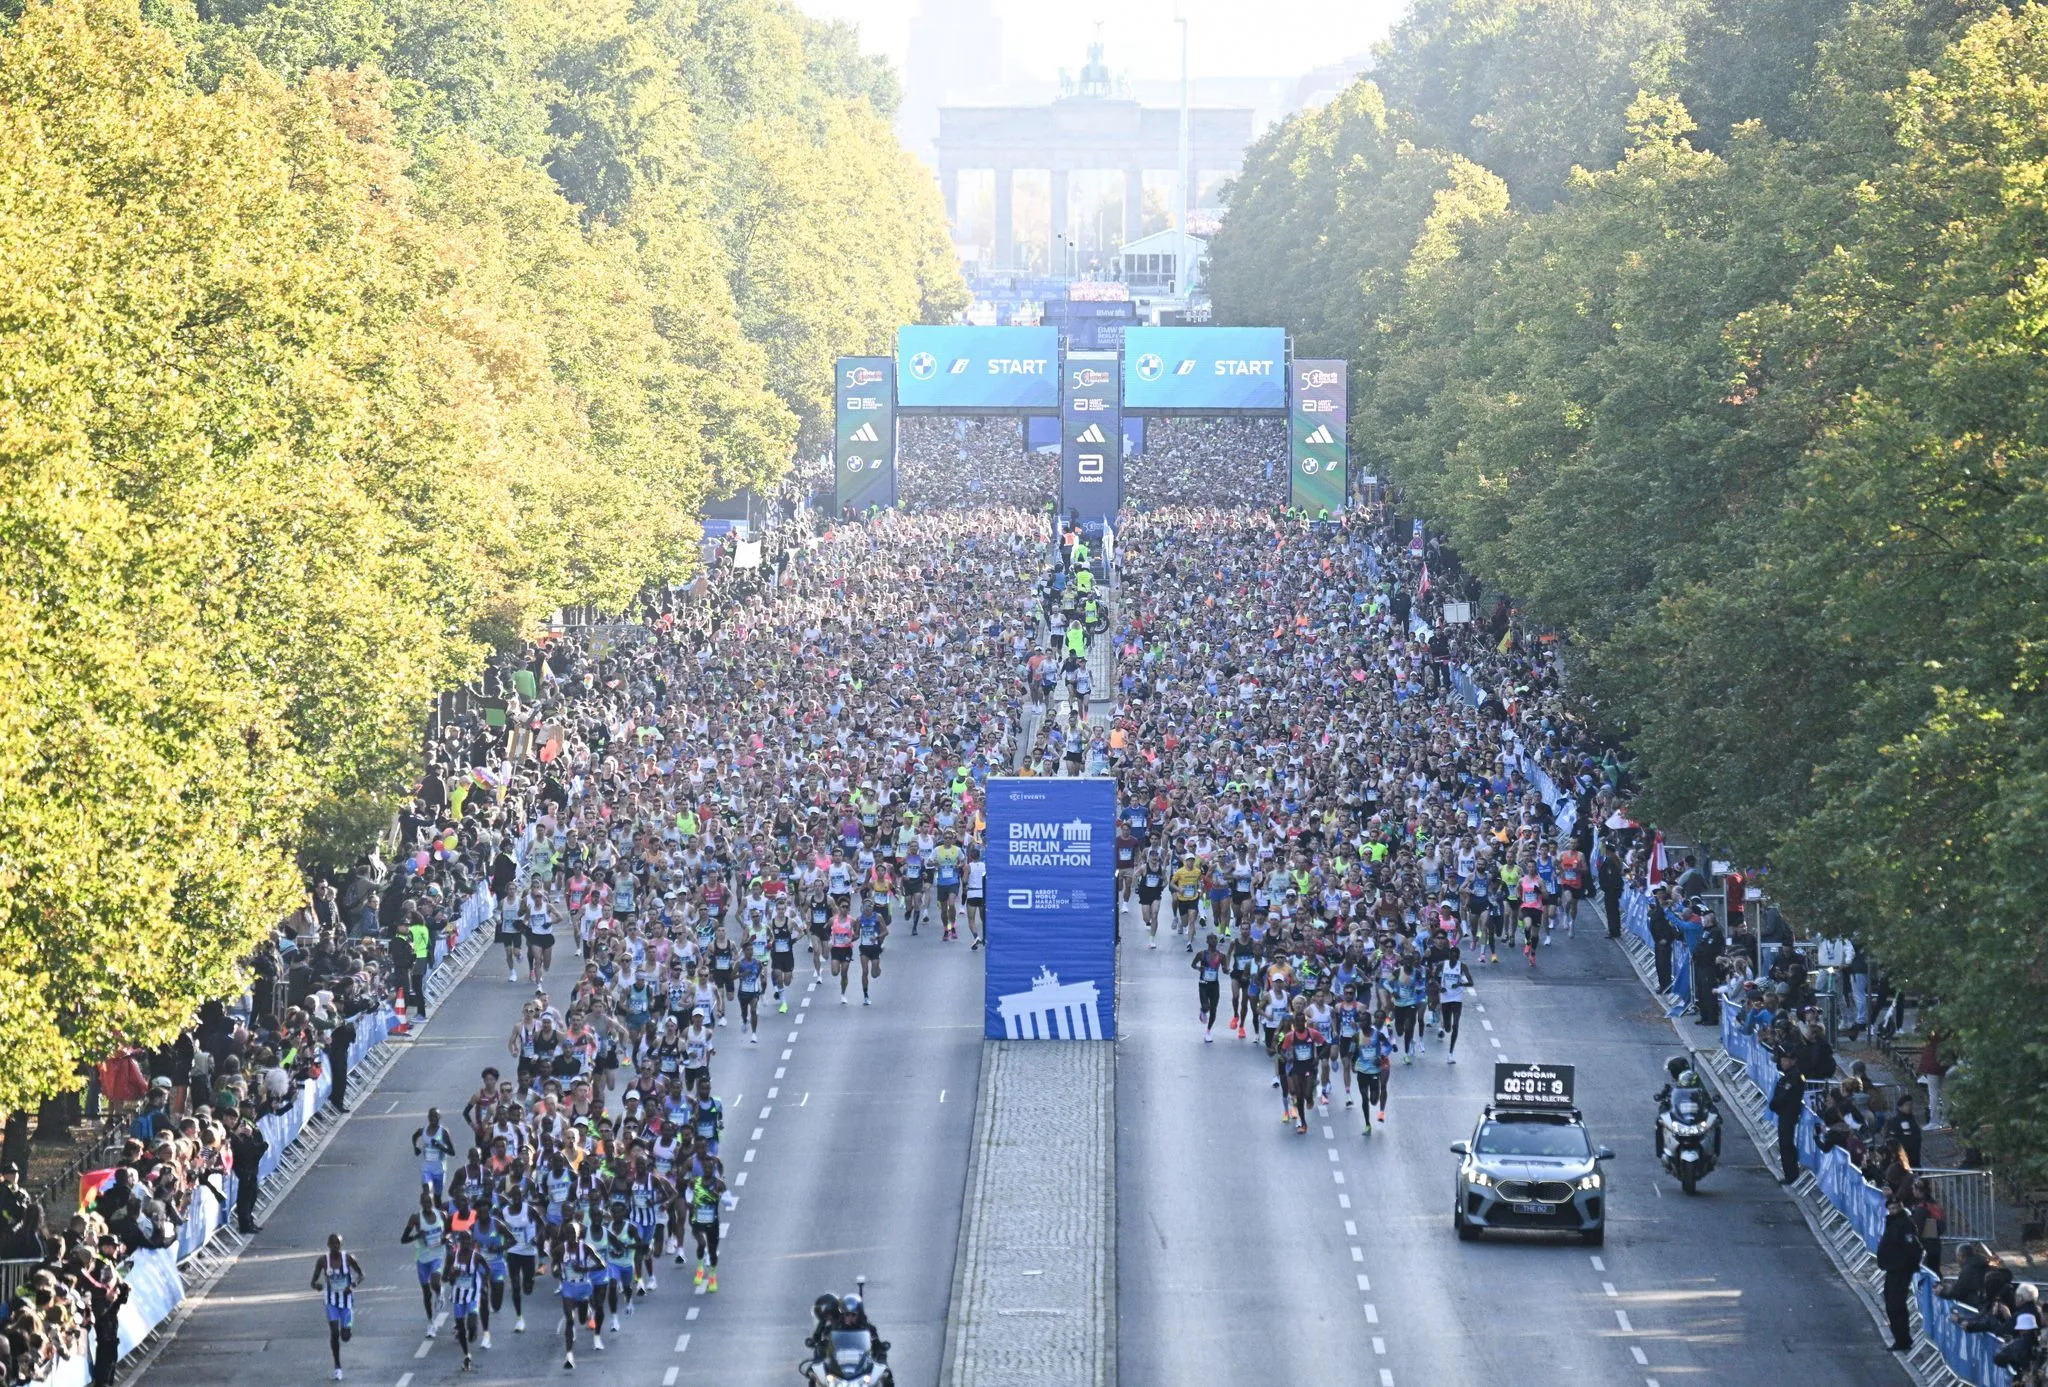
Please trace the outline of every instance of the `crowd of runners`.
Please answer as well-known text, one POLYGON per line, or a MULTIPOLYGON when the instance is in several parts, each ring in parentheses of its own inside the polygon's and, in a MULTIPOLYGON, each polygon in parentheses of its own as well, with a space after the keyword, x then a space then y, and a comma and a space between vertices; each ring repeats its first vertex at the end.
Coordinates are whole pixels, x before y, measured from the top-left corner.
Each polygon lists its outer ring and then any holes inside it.
MULTIPOLYGON (((1024 692, 1017 675, 1039 638, 1031 586, 1046 564, 1042 516, 993 507, 970 513, 888 515, 827 531, 782 576, 746 595, 712 634, 660 622, 643 645, 594 670, 539 661, 532 721, 558 737, 521 870, 496 883, 507 983, 525 992, 506 1050, 452 1120, 436 1108, 411 1139, 422 1182, 400 1236, 414 1251, 427 1338, 444 1311, 467 1369, 509 1301, 514 1332, 522 1332, 543 1274, 553 1281, 547 1328, 562 1335, 563 1367, 572 1368, 580 1331, 597 1350, 656 1286, 660 1259, 689 1267, 693 1289, 717 1291, 721 1203, 728 1197, 715 1069, 721 1046, 757 1044, 762 1011, 787 1012, 792 988, 814 981, 845 1004, 878 1000, 888 944, 922 934, 937 946, 982 944, 981 782, 1010 765, 1024 692)), ((362 1268, 336 1239, 313 1270, 327 1306, 337 1379, 362 1268)))
POLYGON ((1172 507, 1131 518, 1120 536, 1119 700, 1109 746, 1120 784, 1119 895, 1149 949, 1165 944, 1191 954, 1204 1041, 1216 1031, 1265 1046, 1285 1119, 1305 1133, 1311 1107, 1359 1106, 1366 1132, 1385 1118, 1393 1071, 1426 1055, 1432 1036, 1455 1064, 1464 1001, 1476 975, 1510 957, 1533 969, 1559 932, 1569 935, 1590 888, 1594 785, 1560 709, 1550 647, 1518 648, 1506 628, 1444 623, 1444 595, 1459 579, 1424 580, 1424 558, 1372 511, 1321 524, 1272 510, 1172 507), (1589 810, 1575 815, 1539 795, 1520 759, 1524 748, 1589 810))

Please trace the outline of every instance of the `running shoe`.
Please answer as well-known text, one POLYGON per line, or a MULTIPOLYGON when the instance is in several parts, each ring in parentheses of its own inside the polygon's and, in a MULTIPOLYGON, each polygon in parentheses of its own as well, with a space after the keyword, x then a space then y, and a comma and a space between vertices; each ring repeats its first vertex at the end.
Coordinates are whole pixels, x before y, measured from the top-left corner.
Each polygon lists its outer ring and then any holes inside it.
POLYGON ((575 1366, 573 1352, 566 1354, 563 1365, 565 1371, 573 1370, 575 1366))
POLYGON ((515 1333, 524 1333, 526 1330, 526 1322, 522 1314, 516 1318, 514 1327, 515 1333))
POLYGON ((518 980, 516 969, 508 970, 508 983, 512 983, 516 984, 518 980))
POLYGON ((593 1348, 599 1351, 603 1351, 605 1347, 601 1335, 593 1334, 593 1348))
POLYGON ((610 1332, 616 1334, 621 1331, 621 1327, 618 1314, 614 1313, 611 1319, 610 1328, 610 1332))
POLYGON ((425 1336, 428 1339, 434 1339, 438 1335, 433 1321, 429 1320, 426 1325, 425 1336))
POLYGON ((460 1370, 467 1372, 474 1370, 474 1366, 471 1356, 465 1352, 460 1370))
POLYGON ((1306 1134, 1308 1130, 1307 1122, 1299 1122, 1297 1125, 1297 1134, 1306 1134))
POLYGON ((781 1014, 787 1014, 789 1008, 786 999, 779 1004, 778 1011, 781 1014))
POLYGON ((343 1370, 338 1367, 332 1370, 332 1380, 337 1381, 343 1381, 343 1370))
POLYGON ((704 1268, 698 1267, 695 1273, 695 1287, 701 1290, 703 1288, 705 1280, 705 1272, 704 1268))
POLYGON ((715 1271, 713 1271, 708 1278, 707 1285, 707 1290, 711 1293, 716 1293, 718 1290, 718 1279, 715 1271))

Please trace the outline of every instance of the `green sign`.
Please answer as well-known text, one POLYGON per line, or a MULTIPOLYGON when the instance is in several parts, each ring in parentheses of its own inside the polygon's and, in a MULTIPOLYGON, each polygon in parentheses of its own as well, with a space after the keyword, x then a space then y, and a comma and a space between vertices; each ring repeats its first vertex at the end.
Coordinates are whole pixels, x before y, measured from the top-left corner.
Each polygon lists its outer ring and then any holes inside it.
POLYGON ((1345 475, 1347 455, 1347 363, 1340 360, 1296 360, 1291 364, 1289 402, 1291 469, 1290 505, 1313 515, 1325 512, 1335 514, 1344 507, 1346 494, 1345 475))

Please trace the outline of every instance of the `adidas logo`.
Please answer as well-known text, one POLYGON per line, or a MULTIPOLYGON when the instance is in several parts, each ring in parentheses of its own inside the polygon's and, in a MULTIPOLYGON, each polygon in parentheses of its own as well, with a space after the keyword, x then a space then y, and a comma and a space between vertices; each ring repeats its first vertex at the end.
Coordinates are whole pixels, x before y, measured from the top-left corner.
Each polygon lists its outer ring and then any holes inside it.
POLYGON ((851 436, 851 441, 863 443, 874 443, 879 441, 878 433, 873 423, 869 422, 861 425, 851 436))
POLYGON ((1076 441, 1082 443, 1100 444, 1106 442, 1104 434, 1100 426, 1096 424, 1092 424, 1079 435, 1076 441))
POLYGON ((1334 439, 1327 425, 1319 425, 1316 429, 1306 436, 1303 443, 1311 445, 1334 445, 1334 439))

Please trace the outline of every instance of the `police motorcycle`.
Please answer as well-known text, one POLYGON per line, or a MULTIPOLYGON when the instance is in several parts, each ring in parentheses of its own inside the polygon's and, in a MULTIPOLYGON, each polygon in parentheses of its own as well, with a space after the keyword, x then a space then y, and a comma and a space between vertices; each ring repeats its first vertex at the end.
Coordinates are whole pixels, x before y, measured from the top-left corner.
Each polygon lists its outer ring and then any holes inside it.
POLYGON ((1659 1106, 1656 1128, 1656 1151, 1665 1169, 1678 1181, 1686 1195, 1696 1194, 1698 1181, 1717 1167, 1721 1151, 1721 1120, 1711 1098, 1687 1056, 1672 1056, 1666 1063, 1670 1084, 1657 1095, 1659 1106))
POLYGON ((876 1334, 866 1315, 864 1299, 866 1277, 859 1277, 856 1293, 843 1296, 820 1295, 813 1304, 814 1327, 807 1344, 812 1356, 796 1366, 807 1387, 894 1387, 894 1377, 885 1359, 890 1345, 876 1334))

